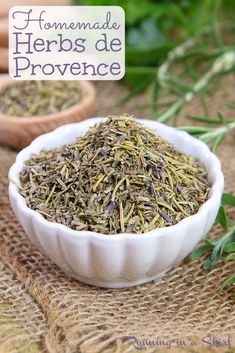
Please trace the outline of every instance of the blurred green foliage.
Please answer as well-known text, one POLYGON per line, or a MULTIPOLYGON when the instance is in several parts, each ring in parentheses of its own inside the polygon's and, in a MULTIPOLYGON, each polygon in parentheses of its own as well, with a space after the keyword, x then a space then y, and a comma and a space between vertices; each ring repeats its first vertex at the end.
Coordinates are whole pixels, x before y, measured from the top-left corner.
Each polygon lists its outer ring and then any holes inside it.
POLYGON ((90 5, 99 6, 110 5, 119 5, 125 10, 126 18, 126 72, 125 79, 135 86, 140 84, 143 90, 155 76, 157 67, 164 61, 169 50, 183 41, 190 37, 197 36, 205 25, 215 25, 214 21, 215 17, 218 21, 235 20, 235 0, 135 0, 74 0, 77 5, 90 5))

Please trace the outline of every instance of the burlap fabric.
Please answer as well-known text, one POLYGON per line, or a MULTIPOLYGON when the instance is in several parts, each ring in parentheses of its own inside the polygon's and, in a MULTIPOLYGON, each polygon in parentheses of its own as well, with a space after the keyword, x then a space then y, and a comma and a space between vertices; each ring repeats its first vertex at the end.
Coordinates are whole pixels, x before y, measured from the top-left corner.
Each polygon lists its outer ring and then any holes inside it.
MULTIPOLYGON (((145 352, 235 352, 235 318, 233 293, 231 287, 220 294, 219 287, 234 270, 231 263, 221 261, 218 266, 210 271, 202 271, 203 260, 192 262, 188 259, 168 272, 164 277, 151 283, 128 289, 116 290, 101 289, 85 285, 65 276, 59 269, 30 243, 10 208, 7 193, 7 173, 16 156, 15 152, 5 148, 0 148, 0 253, 2 260, 1 266, 0 319, 0 352, 6 352, 95 353, 120 353, 137 352, 131 340, 125 339, 121 336, 135 336, 138 341, 145 340, 145 352), (225 338, 230 334, 233 340, 232 347, 208 348, 208 344, 201 340, 213 336, 219 339, 225 338), (182 341, 182 348, 176 348, 178 338, 182 341), (168 339, 171 343, 171 349, 165 344, 168 339), (165 339, 164 344, 156 339, 165 339), (150 344, 149 340, 156 340, 154 344, 150 344)), ((139 116, 146 116, 148 110, 139 110, 138 105, 146 103, 147 98, 146 94, 133 100, 124 108, 115 107, 118 100, 129 91, 119 83, 98 83, 98 115, 105 115, 115 112, 133 113, 139 116)), ((233 133, 224 143, 218 152, 223 165, 226 182, 226 191, 235 193, 235 141, 233 133)), ((210 109, 212 114, 221 108, 225 101, 232 101, 234 97, 234 76, 228 76, 215 97, 210 99, 210 109)), ((194 115, 202 113, 196 100, 187 106, 182 114, 190 113, 194 115)), ((220 228, 214 227, 209 236, 214 237, 220 234, 220 228)), ((215 346, 215 340, 210 342, 215 346)))

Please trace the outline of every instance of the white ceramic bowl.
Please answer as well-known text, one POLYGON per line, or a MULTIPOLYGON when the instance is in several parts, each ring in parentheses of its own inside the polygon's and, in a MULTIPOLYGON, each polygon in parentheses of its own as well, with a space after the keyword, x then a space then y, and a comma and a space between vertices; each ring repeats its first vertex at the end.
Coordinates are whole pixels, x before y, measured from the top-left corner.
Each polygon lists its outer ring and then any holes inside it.
MULTIPOLYGON (((19 221, 30 239, 39 249, 68 274, 77 279, 88 284, 104 287, 117 288, 133 286, 153 280, 187 256, 204 236, 208 233, 214 222, 220 205, 224 184, 224 180, 219 160, 209 149, 206 144, 177 129, 150 120, 139 120, 143 125, 155 129, 158 134, 170 142, 180 151, 198 157, 205 165, 208 173, 208 177, 211 187, 209 198, 200 208, 196 214, 184 219, 174 226, 160 228, 141 235, 131 234, 121 234, 109 236, 88 231, 75 231, 61 224, 49 222, 39 213, 27 207, 24 199, 20 194, 17 187, 11 181, 9 187, 9 194, 12 207, 19 221)), ((92 125, 106 118, 95 118, 76 123, 63 126, 51 132, 38 137, 26 148, 19 153, 14 164, 9 171, 9 178, 19 183, 19 172, 23 169, 24 161, 28 159, 32 153, 39 153, 42 148, 50 149, 73 142, 77 136, 82 136, 92 125)))

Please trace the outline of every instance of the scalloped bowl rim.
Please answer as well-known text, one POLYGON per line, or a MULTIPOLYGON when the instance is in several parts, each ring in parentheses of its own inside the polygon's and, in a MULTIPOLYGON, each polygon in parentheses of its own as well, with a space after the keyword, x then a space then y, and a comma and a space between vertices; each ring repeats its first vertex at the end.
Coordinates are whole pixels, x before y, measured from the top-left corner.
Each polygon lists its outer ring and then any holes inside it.
POLYGON ((8 175, 10 183, 9 186, 9 193, 11 193, 19 204, 21 212, 25 212, 44 226, 60 230, 66 233, 67 236, 77 237, 82 235, 87 238, 100 239, 110 242, 117 241, 121 241, 122 239, 140 241, 150 237, 160 237, 167 236, 167 233, 174 231, 180 231, 181 228, 188 225, 192 221, 196 221, 200 222, 201 217, 205 211, 210 209, 211 205, 216 201, 218 202, 218 196, 221 200, 224 184, 224 179, 219 159, 213 154, 205 143, 193 137, 185 132, 158 122, 145 119, 137 119, 143 126, 146 122, 152 124, 154 129, 157 129, 157 125, 163 127, 183 136, 200 146, 210 157, 213 161, 214 170, 216 175, 214 183, 212 184, 208 200, 201 205, 197 213, 185 218, 176 224, 168 227, 157 228, 145 233, 119 233, 110 235, 89 231, 80 231, 74 230, 69 227, 59 223, 46 220, 40 213, 29 208, 26 204, 25 198, 19 193, 19 189, 11 180, 19 180, 19 174, 17 170, 19 166, 23 167, 26 154, 27 158, 34 152, 33 150, 35 146, 42 145, 42 141, 58 134, 66 128, 77 129, 79 125, 87 124, 89 127, 99 122, 106 121, 106 117, 95 117, 77 123, 67 124, 63 125, 48 133, 42 135, 33 140, 31 144, 18 153, 15 162, 11 167, 8 175), (90 121, 92 124, 89 125, 90 121))

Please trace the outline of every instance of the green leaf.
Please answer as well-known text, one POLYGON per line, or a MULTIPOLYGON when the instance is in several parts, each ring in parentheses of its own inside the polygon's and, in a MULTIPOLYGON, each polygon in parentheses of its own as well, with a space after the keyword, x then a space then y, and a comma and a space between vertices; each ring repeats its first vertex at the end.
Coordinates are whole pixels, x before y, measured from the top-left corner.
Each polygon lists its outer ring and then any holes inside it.
POLYGON ((158 100, 158 96, 160 88, 160 87, 157 80, 156 79, 153 83, 152 88, 152 96, 151 98, 152 102, 151 106, 152 112, 156 111, 158 100))
POLYGON ((235 226, 235 220, 229 219, 228 220, 228 226, 231 227, 235 226))
POLYGON ((211 266, 213 266, 218 262, 222 255, 223 251, 223 243, 220 243, 216 245, 213 250, 211 257, 211 266))
POLYGON ((235 260, 235 253, 231 253, 233 254, 229 254, 226 258, 226 260, 235 260))
POLYGON ((128 26, 132 26, 138 23, 145 17, 149 15, 151 10, 152 10, 152 7, 149 1, 139 2, 141 3, 137 4, 136 1, 132 1, 128 0, 130 1, 126 1, 125 6, 126 18, 126 22, 128 26))
POLYGON ((212 145, 211 150, 214 154, 215 153, 217 149, 223 140, 226 135, 226 132, 222 134, 217 137, 212 145))
POLYGON ((221 0, 213 0, 211 4, 212 5, 211 10, 211 26, 213 30, 213 32, 215 43, 218 47, 223 47, 223 43, 221 35, 218 24, 218 16, 219 12, 221 9, 221 0))
POLYGON ((216 222, 220 224, 223 228, 223 229, 227 230, 228 228, 228 219, 223 206, 221 206, 218 213, 216 218, 216 222))
POLYGON ((201 133, 206 133, 211 131, 211 128, 206 127, 194 126, 181 126, 183 127, 179 127, 179 129, 187 132, 191 134, 198 133, 203 134, 201 133))
POLYGON ((212 247, 212 246, 208 244, 203 244, 205 245, 202 245, 196 249, 192 251, 191 258, 192 260, 196 260, 203 255, 209 251, 212 247))
POLYGON ((227 286, 235 283, 235 275, 230 276, 226 281, 225 281, 221 287, 221 291, 222 290, 227 286))
POLYGON ((232 110, 235 110, 235 103, 226 103, 225 106, 232 110))
POLYGON ((234 206, 235 208, 235 195, 226 193, 224 193, 222 197, 222 202, 221 200, 222 205, 234 206))
POLYGON ((211 268, 214 264, 211 259, 212 258, 208 258, 205 262, 203 266, 204 269, 207 270, 211 268))
POLYGON ((222 122, 223 124, 225 119, 223 114, 219 111, 217 113, 218 118, 222 125, 222 122))
POLYGON ((201 122, 209 124, 217 124, 221 125, 221 121, 216 119, 213 119, 209 117, 202 117, 192 116, 188 115, 187 118, 190 120, 194 121, 201 122))
MULTIPOLYGON (((127 0, 129 1, 124 0, 126 1, 121 1, 122 4, 118 4, 118 5, 123 7, 125 11, 126 15, 126 23, 128 27, 133 26, 140 23, 143 19, 148 17, 148 18, 152 17, 153 18, 158 18, 163 15, 169 13, 169 6, 161 3, 159 4, 154 3, 150 0, 145 0, 141 1, 137 0, 127 0)), ((100 1, 100 5, 103 5, 103 1, 100 1)), ((114 1, 114 5, 117 5, 117 1, 114 1)))
POLYGON ((117 103, 118 106, 122 106, 126 104, 127 102, 128 101, 135 96, 139 95, 146 87, 148 85, 152 82, 152 78, 153 77, 149 76, 138 85, 132 89, 132 91, 117 103))
POLYGON ((193 26, 191 20, 187 15, 183 9, 177 4, 172 4, 171 11, 171 12, 175 18, 176 18, 179 23, 181 28, 185 28, 188 32, 188 35, 191 36, 193 35, 193 26))
POLYGON ((203 90, 201 95, 200 93, 200 99, 202 108, 206 117, 207 116, 209 115, 208 109, 208 106, 206 96, 203 92, 203 90))
POLYGON ((168 42, 161 44, 163 45, 158 45, 156 44, 150 47, 146 47, 144 48, 140 46, 138 47, 132 47, 127 45, 126 48, 126 60, 127 66, 151 66, 156 69, 157 69, 158 66, 167 55, 170 49, 174 48, 174 43, 169 41, 168 42))
POLYGON ((183 91, 181 92, 186 92, 186 93, 191 91, 191 86, 186 84, 184 81, 179 79, 171 74, 172 75, 167 78, 167 82, 176 86, 177 89, 183 91))
POLYGON ((198 2, 192 2, 193 5, 191 19, 191 24, 193 28, 193 33, 195 34, 200 33, 201 30, 204 24, 208 23, 211 17, 211 2, 216 0, 205 0, 200 3, 201 6, 199 7, 197 3, 198 2))
POLYGON ((165 44, 165 38, 163 34, 161 32, 154 20, 150 18, 146 18, 141 24, 138 28, 133 27, 128 30, 130 31, 127 31, 126 40, 127 45, 133 47, 137 47, 148 48, 154 46, 161 46, 164 42, 165 44))
POLYGON ((147 67, 143 66, 141 67, 133 66, 127 66, 125 71, 125 75, 123 80, 129 84, 134 87, 138 86, 144 82, 142 81, 146 82, 146 85, 142 85, 143 91, 145 90, 152 80, 153 81, 156 75, 156 68, 152 67, 147 67))
POLYGON ((232 242, 225 244, 224 249, 223 248, 224 252, 235 252, 235 242, 232 242))
POLYGON ((223 244, 219 243, 218 245, 214 247, 211 257, 206 260, 204 264, 203 268, 207 270, 216 265, 217 263, 220 259, 222 255, 223 251, 223 244))

